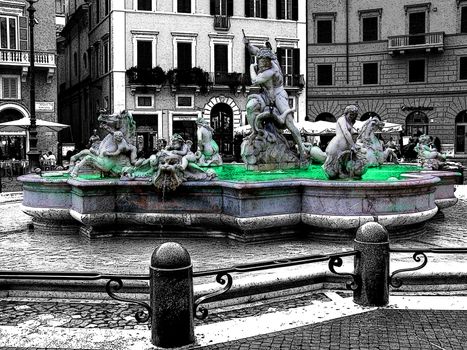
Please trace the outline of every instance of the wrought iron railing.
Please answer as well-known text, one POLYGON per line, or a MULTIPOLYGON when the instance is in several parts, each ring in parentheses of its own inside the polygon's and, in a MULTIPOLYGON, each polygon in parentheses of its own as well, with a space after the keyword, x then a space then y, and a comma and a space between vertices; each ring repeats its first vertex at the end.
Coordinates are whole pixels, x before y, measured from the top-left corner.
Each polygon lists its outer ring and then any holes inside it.
POLYGON ((420 249, 408 249, 390 249, 390 253, 413 253, 412 257, 414 261, 420 263, 419 265, 414 267, 403 269, 399 269, 393 272, 390 276, 390 285, 395 288, 400 288, 403 284, 400 278, 395 276, 402 273, 420 270, 427 265, 428 261, 427 253, 436 254, 467 254, 467 248, 442 248, 420 249))
MULTIPOLYGON (((27 51, 12 50, 8 50, 2 49, 0 52, 0 64, 2 64, 28 66, 30 65, 29 52, 27 51)), ((35 52, 34 59, 35 57, 35 65, 39 66, 50 67, 55 67, 56 64, 55 59, 55 54, 46 52, 35 52)))
POLYGON ((136 322, 146 322, 149 320, 151 313, 151 308, 147 303, 123 298, 114 294, 123 288, 123 280, 149 280, 149 275, 123 275, 101 274, 97 272, 63 272, 41 271, 0 271, 0 279, 15 280, 36 280, 83 281, 108 280, 105 288, 107 293, 112 299, 138 305, 144 308, 146 311, 137 311, 135 315, 136 322))
POLYGON ((280 268, 312 263, 328 261, 328 266, 330 271, 335 274, 351 278, 346 284, 347 289, 355 290, 359 287, 356 276, 350 273, 339 273, 335 271, 335 267, 341 267, 343 263, 342 257, 356 256, 359 252, 355 251, 349 251, 347 252, 325 255, 314 255, 289 258, 257 262, 237 265, 229 268, 203 271, 193 273, 193 277, 215 276, 216 282, 224 286, 222 289, 198 298, 194 303, 194 313, 195 317, 201 320, 205 319, 208 315, 208 309, 201 305, 227 292, 231 289, 233 282, 233 278, 231 273, 238 273, 253 272, 268 269, 280 268))
POLYGON ((406 35, 392 36, 388 37, 388 48, 390 51, 399 50, 413 49, 418 48, 431 48, 438 47, 442 48, 444 45, 444 32, 434 32, 430 33, 426 33, 410 35, 406 35))

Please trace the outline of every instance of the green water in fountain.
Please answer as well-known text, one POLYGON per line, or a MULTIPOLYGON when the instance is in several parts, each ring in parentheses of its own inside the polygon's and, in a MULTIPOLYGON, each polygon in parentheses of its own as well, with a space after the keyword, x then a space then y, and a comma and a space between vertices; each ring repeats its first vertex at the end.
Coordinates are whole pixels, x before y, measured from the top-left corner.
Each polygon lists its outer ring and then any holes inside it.
MULTIPOLYGON (((210 168, 216 172, 218 176, 218 180, 238 182, 262 182, 280 180, 299 179, 318 180, 329 181, 321 166, 322 165, 311 165, 306 169, 294 169, 267 171, 252 171, 246 170, 243 164, 224 164, 223 166, 210 168)), ((401 174, 420 171, 422 168, 416 165, 397 165, 389 164, 376 168, 369 168, 362 178, 362 180, 356 180, 348 179, 339 181, 362 181, 366 182, 379 181, 394 181, 401 180, 401 174)), ((102 178, 100 174, 95 173, 93 174, 80 174, 78 178, 81 180, 88 180, 92 181, 101 180, 111 180, 109 179, 119 180, 116 178, 102 178)), ((69 178, 68 173, 56 173, 55 176, 51 173, 44 173, 42 177, 52 180, 61 180, 69 178)))

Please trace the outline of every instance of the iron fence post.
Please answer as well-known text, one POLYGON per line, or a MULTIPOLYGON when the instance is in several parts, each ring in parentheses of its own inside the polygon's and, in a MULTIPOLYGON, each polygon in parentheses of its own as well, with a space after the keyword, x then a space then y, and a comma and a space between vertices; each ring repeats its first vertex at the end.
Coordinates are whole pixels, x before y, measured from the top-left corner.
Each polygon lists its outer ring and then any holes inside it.
POLYGON ((355 303, 364 306, 383 306, 388 304, 389 298, 389 245, 388 232, 383 226, 376 222, 368 222, 358 228, 354 242, 355 249, 360 253, 355 256, 354 265, 359 287, 353 293, 353 299, 355 303))
POLYGON ((160 347, 169 348, 183 346, 193 343, 195 339, 194 334, 194 312, 193 275, 191 259, 187 250, 177 243, 171 242, 167 242, 158 247, 152 254, 150 270, 150 302, 152 311, 151 324, 151 340, 153 344, 160 347))

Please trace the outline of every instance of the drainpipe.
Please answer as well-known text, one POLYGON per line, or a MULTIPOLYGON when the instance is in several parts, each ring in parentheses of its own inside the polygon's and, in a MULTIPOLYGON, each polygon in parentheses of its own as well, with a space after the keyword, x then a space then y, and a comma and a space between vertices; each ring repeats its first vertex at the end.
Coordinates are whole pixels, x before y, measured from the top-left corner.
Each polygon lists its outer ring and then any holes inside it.
MULTIPOLYGON (((113 78, 112 59, 112 44, 111 17, 112 14, 111 1, 109 1, 109 7, 110 5, 108 17, 109 25, 109 37, 108 48, 109 52, 108 53, 109 83, 109 107, 113 106, 112 105, 112 96, 113 92, 112 87, 113 78)), ((120 112, 118 111, 113 111, 111 107, 111 113, 120 112)))
POLYGON ((349 0, 346 0, 346 81, 348 85, 349 83, 349 0))

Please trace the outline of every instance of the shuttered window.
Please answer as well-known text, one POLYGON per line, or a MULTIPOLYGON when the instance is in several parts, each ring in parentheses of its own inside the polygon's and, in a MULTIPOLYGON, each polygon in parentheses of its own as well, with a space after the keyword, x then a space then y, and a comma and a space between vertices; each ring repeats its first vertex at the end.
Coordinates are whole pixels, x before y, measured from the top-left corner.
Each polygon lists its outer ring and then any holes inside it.
POLYGON ((277 19, 299 20, 298 19, 298 0, 277 0, 276 3, 277 19))
POLYGON ((8 16, 0 16, 0 36, 1 48, 10 49, 17 49, 17 18, 8 16))
POLYGON ((2 98, 5 99, 19 99, 18 82, 18 78, 16 77, 3 77, 2 80, 2 98))
POLYGON ((268 1, 266 0, 245 0, 245 17, 253 17, 264 18, 268 18, 267 13, 268 1))

